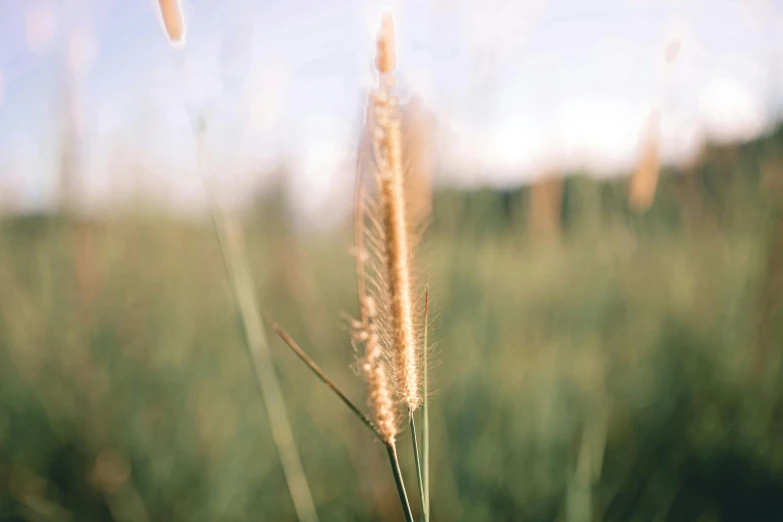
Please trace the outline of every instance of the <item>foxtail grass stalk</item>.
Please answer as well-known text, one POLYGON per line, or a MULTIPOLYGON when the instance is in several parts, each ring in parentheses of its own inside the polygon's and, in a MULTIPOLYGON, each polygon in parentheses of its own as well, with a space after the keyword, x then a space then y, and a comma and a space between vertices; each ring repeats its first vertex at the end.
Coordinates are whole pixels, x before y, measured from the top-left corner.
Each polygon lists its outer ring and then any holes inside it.
POLYGON ((376 65, 379 75, 379 85, 372 98, 376 119, 373 143, 380 202, 380 220, 384 234, 385 276, 388 283, 388 293, 389 323, 398 383, 397 392, 410 411, 415 411, 421 402, 419 383, 416 339, 413 315, 412 275, 411 264, 412 250, 410 234, 410 223, 404 186, 404 160, 397 98, 390 92, 396 83, 394 72, 396 60, 394 22, 390 13, 385 13, 382 18, 381 30, 377 40, 377 54, 376 65))
POLYGON ((203 125, 199 137, 199 147, 202 157, 203 179, 215 232, 219 243, 239 318, 243 329, 246 345, 254 370, 257 385, 268 414, 274 440, 297 517, 300 522, 318 522, 318 516, 294 438, 282 392, 269 351, 268 344, 254 290, 254 284, 241 240, 241 232, 221 209, 208 182, 204 158, 203 125))

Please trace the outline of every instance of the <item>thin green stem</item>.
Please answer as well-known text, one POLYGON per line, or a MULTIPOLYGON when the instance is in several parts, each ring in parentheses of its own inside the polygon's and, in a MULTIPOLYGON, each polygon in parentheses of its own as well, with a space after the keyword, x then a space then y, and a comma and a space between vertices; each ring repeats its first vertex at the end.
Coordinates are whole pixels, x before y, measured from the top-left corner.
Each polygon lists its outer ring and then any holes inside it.
POLYGON ((419 455, 418 444, 415 425, 414 412, 410 411, 410 420, 409 422, 412 440, 412 444, 417 478, 419 495, 422 515, 426 512, 426 502, 423 482, 422 479, 422 470, 421 461, 419 455))
POLYGON ((375 425, 328 377, 323 371, 289 335, 265 312, 264 317, 271 327, 278 335, 294 352, 313 372, 320 380, 332 389, 335 393, 363 423, 367 427, 383 442, 383 438, 375 425))
POLYGON ((386 444, 387 449, 398 492, 400 498, 406 521, 407 522, 414 522, 413 516, 408 499, 403 480, 397 454, 396 446, 394 442, 386 444))
POLYGON ((424 517, 423 515, 424 522, 429 522, 430 514, 430 494, 429 467, 430 437, 428 410, 428 353, 429 349, 428 342, 428 319, 429 309, 428 288, 425 293, 424 343, 423 354, 423 392, 422 415, 422 427, 423 463, 424 517))
POLYGON ((240 231, 221 210, 213 193, 210 189, 203 157, 203 126, 199 137, 202 156, 203 180, 208 199, 211 216, 244 335, 247 349, 254 370, 256 383, 267 411, 274 440, 297 517, 300 522, 318 522, 317 513, 293 434, 281 388, 269 351, 266 335, 258 313, 259 309, 252 277, 242 245, 240 231))

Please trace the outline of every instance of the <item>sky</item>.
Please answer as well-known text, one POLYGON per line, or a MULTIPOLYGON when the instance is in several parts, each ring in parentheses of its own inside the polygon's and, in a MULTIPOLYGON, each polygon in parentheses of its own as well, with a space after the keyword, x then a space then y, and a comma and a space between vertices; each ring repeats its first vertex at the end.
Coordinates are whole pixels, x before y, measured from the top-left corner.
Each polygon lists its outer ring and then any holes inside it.
POLYGON ((639 153, 640 134, 652 109, 661 110, 661 150, 665 162, 687 162, 705 140, 730 141, 750 139, 775 124, 783 106, 783 2, 770 0, 484 0, 480 2, 437 0, 360 1, 356 0, 181 0, 187 29, 184 46, 170 46, 160 21, 157 0, 0 0, 0 203, 33 209, 49 205, 56 193, 64 128, 78 129, 79 187, 86 205, 105 209, 138 190, 183 211, 200 206, 204 200, 198 150, 206 151, 206 165, 226 198, 241 201, 266 183, 264 167, 285 160, 291 175, 285 180, 298 196, 295 203, 304 215, 320 215, 351 195, 354 157, 368 90, 372 88, 374 39, 382 10, 391 9, 397 22, 399 96, 418 95, 437 120, 437 183, 465 186, 520 184, 552 170, 588 169, 600 176, 630 169, 639 153), (197 147, 197 121, 205 122, 204 147, 197 147), (680 50, 672 64, 665 60, 667 45, 680 50))

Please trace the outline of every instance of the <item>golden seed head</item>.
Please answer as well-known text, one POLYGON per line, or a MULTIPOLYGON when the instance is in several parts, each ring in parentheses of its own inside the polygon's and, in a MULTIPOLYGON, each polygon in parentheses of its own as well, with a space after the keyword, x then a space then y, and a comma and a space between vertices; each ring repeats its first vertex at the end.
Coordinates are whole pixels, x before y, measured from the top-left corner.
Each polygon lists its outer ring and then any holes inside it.
POLYGON ((370 402, 375 414, 375 421, 378 429, 385 442, 392 443, 397 433, 396 415, 389 377, 386 368, 377 332, 371 332, 366 342, 367 354, 363 367, 367 384, 370 402))
POLYGON ((384 12, 381 19, 381 28, 377 40, 377 51, 376 66, 381 74, 386 74, 392 72, 396 66, 395 39, 393 16, 388 12, 384 12))
POLYGON ((384 441, 391 444, 396 437, 397 431, 396 414, 390 381, 374 314, 374 300, 370 297, 361 298, 362 303, 362 321, 351 321, 354 338, 364 343, 365 347, 365 356, 359 363, 366 382, 369 398, 369 403, 374 413, 375 424, 384 441))
MULTIPOLYGON (((406 196, 404 188, 402 141, 397 99, 388 92, 393 83, 389 77, 382 77, 377 90, 372 97, 376 127, 373 133, 381 216, 380 221, 383 229, 385 260, 385 278, 388 283, 388 305, 392 347, 397 378, 399 395, 411 411, 417 408, 421 402, 418 379, 419 361, 414 330, 411 263, 412 252, 406 196)), ((378 51, 377 64, 379 72, 383 75, 392 71, 394 67, 394 27, 392 17, 387 13, 383 15, 381 31, 378 40, 378 51)))
POLYGON ((179 0, 159 0, 161 15, 164 26, 169 39, 172 44, 180 44, 183 42, 185 33, 185 23, 181 8, 179 4, 179 0))
POLYGON ((629 185, 628 197, 631 207, 638 212, 645 212, 653 203, 660 174, 659 141, 659 125, 660 115, 657 111, 653 111, 649 118, 645 134, 643 138, 641 157, 629 185))

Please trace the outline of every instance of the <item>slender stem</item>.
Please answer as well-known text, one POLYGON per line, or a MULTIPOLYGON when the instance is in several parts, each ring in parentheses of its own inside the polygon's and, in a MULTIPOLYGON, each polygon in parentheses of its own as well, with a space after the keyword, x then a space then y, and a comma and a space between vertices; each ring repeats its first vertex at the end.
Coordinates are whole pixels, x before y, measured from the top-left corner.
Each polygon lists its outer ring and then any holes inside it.
POLYGON ((423 392, 422 415, 422 422, 423 468, 424 510, 424 522, 428 522, 430 517, 430 491, 429 470, 430 436, 428 409, 428 353, 429 349, 428 342, 428 321, 429 307, 428 288, 425 293, 424 345, 423 352, 423 392))
POLYGON ((266 335, 258 313, 258 305, 251 272, 247 264, 239 229, 232 227, 232 222, 221 210, 213 193, 210 189, 203 157, 203 127, 199 137, 202 156, 203 180, 208 199, 211 216, 244 335, 246 347, 254 370, 256 383, 267 410, 273 437, 297 517, 300 522, 318 522, 317 513, 293 434, 282 392, 269 352, 266 335))
POLYGON ((264 317, 271 327, 278 335, 294 352, 313 372, 320 380, 332 389, 335 393, 364 424, 383 442, 383 438, 374 424, 333 382, 323 371, 285 331, 265 312, 264 317))
POLYGON ((414 412, 410 411, 410 422, 409 422, 412 440, 412 444, 416 469, 419 495, 422 514, 426 512, 426 502, 424 488, 422 478, 422 470, 421 461, 419 455, 418 445, 414 417, 414 412))
POLYGON ((403 480, 397 454, 396 446, 393 442, 386 444, 386 445, 396 484, 405 516, 406 522, 414 522, 413 516, 408 499, 403 480))

